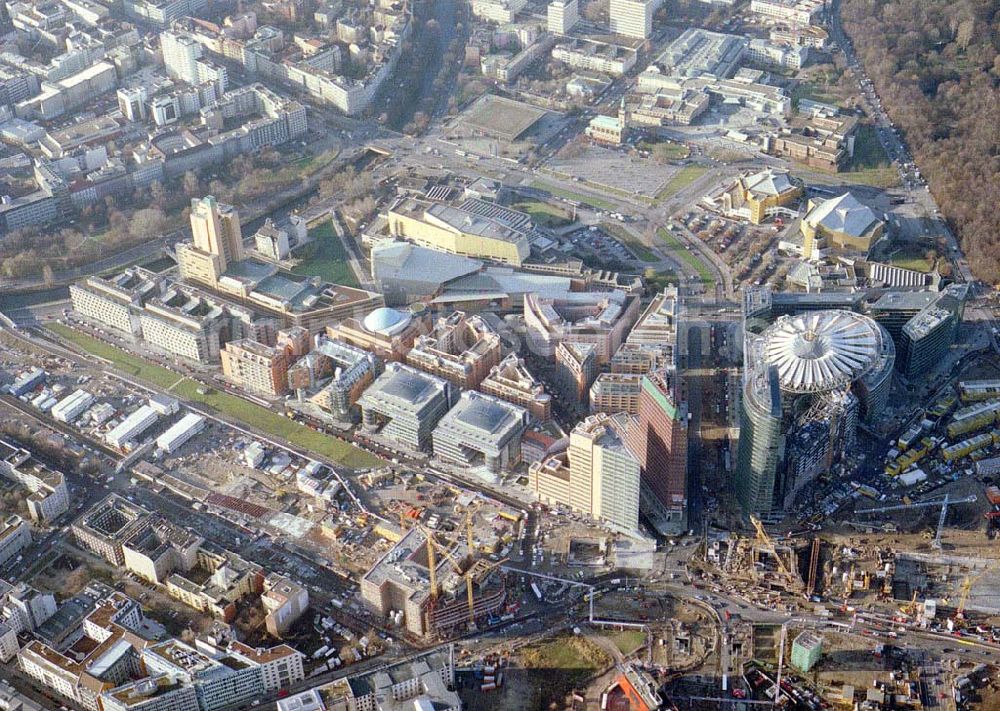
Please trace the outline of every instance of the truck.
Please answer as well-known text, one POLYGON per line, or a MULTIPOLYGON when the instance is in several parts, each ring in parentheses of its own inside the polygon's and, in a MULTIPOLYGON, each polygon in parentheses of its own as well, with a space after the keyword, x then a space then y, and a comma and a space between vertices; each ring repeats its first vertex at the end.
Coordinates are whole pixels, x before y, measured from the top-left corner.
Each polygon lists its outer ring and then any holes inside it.
POLYGON ((531 582, 531 588, 538 601, 541 602, 543 601, 543 595, 536 582, 531 582))
POLYGON ((996 506, 1000 505, 1000 486, 995 485, 991 485, 986 488, 985 494, 987 499, 991 505, 996 506))

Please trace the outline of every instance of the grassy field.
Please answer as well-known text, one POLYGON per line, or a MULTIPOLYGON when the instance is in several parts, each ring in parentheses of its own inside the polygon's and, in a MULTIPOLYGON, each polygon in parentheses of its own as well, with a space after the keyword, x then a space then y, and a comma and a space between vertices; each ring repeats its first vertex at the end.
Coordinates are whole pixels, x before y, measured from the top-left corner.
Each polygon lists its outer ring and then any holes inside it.
POLYGON ((663 290, 668 286, 678 286, 678 280, 677 275, 673 272, 669 272, 657 271, 652 268, 647 268, 643 274, 643 278, 647 285, 654 291, 658 292, 663 290))
POLYGON ((690 153, 688 147, 683 144, 667 140, 653 141, 654 142, 644 141, 640 142, 637 147, 641 150, 651 152, 653 157, 659 160, 680 160, 686 158, 690 153))
POLYGON ((306 276, 317 276, 326 281, 350 287, 359 287, 359 282, 349 263, 349 255, 333 229, 332 222, 328 220, 309 230, 310 238, 315 240, 302 250, 302 261, 292 270, 296 274, 306 276))
POLYGON ((691 250, 686 249, 684 243, 680 242, 675 235, 665 228, 660 228, 657 233, 674 255, 697 273, 700 280, 704 283, 713 283, 715 280, 713 273, 708 266, 703 263, 691 250))
POLYGON ((645 644, 646 640, 646 634, 640 630, 624 630, 620 631, 606 631, 603 636, 607 637, 613 642, 622 654, 627 656, 633 653, 645 644))
POLYGON ((182 399, 198 403, 279 439, 284 439, 290 444, 316 453, 349 467, 360 468, 377 466, 381 460, 349 444, 299 424, 269 409, 228 393, 206 388, 196 381, 151 363, 62 324, 52 323, 46 327, 61 338, 74 344, 85 351, 114 363, 122 373, 164 389, 168 389, 182 399), (198 391, 204 388, 204 394, 198 391))
POLYGON ((903 268, 928 273, 934 268, 934 264, 926 258, 925 254, 919 250, 904 249, 893 254, 889 260, 891 264, 903 268))
POLYGON ((646 262, 654 262, 659 261, 659 257, 648 247, 621 226, 613 223, 601 223, 600 228, 608 233, 625 246, 640 260, 646 262))
POLYGON ((883 188, 893 187, 900 184, 898 172, 893 166, 878 137, 877 129, 873 125, 863 124, 858 129, 855 141, 854 154, 846 172, 841 174, 845 178, 851 182, 883 188))
POLYGON ((616 211, 617 207, 612 203, 597 197, 574 192, 557 187, 543 181, 533 181, 531 185, 533 188, 547 191, 555 196, 586 204, 601 210, 612 211, 616 211))
POLYGON ((656 196, 657 201, 665 200, 691 184, 707 172, 708 168, 700 165, 686 165, 676 173, 656 196))
POLYGON ((519 655, 524 668, 528 670, 534 682, 535 697, 531 703, 525 703, 519 708, 546 708, 548 702, 561 699, 571 690, 578 687, 596 673, 611 664, 612 660, 600 647, 578 636, 561 635, 521 649, 519 655))
POLYGON ((536 224, 547 227, 557 227, 569 224, 571 220, 571 216, 569 212, 557 206, 544 202, 536 200, 526 200, 512 205, 513 209, 528 213, 536 224))

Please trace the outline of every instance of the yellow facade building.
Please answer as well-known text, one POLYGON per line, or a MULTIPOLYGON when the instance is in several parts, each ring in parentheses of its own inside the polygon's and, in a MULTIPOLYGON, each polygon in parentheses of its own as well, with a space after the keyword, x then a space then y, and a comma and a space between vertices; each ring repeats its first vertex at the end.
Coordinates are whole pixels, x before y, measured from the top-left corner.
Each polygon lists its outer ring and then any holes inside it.
POLYGON ((818 260, 835 251, 852 251, 867 254, 875 243, 881 239, 884 233, 885 224, 872 209, 858 201, 852 194, 846 193, 838 197, 825 200, 814 198, 809 201, 807 215, 802 219, 801 228, 803 239, 802 254, 805 259, 818 260))
POLYGON ((761 224, 770 217, 779 216, 794 217, 795 211, 786 207, 796 203, 803 194, 803 187, 792 182, 787 173, 768 169, 754 174, 740 177, 722 196, 722 209, 728 215, 741 217, 756 225, 761 224))
POLYGON ((530 247, 526 233, 499 220, 452 205, 413 198, 406 198, 393 205, 387 213, 390 233, 394 236, 401 237, 423 246, 465 256, 490 260, 516 266, 521 265, 530 255, 530 247))

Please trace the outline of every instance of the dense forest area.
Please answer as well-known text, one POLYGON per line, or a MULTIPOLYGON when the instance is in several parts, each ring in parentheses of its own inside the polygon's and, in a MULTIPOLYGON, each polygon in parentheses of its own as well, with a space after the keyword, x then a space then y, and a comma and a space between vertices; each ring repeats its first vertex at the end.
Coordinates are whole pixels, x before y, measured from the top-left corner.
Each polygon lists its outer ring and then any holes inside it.
POLYGON ((995 0, 842 0, 842 21, 892 120, 903 130, 919 168, 926 177, 942 211, 958 235, 975 275, 991 284, 1000 283, 1000 3, 995 0))

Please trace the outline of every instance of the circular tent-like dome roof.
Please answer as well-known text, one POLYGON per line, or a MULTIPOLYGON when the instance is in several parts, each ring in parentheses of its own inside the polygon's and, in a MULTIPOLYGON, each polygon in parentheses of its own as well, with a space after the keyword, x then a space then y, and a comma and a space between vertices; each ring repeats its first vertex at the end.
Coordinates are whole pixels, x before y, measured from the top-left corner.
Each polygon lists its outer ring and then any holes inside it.
POLYGON ((786 391, 803 393, 827 391, 845 386, 868 373, 874 366, 882 351, 883 330, 870 318, 853 312, 840 310, 825 310, 784 317, 778 320, 764 332, 763 355, 768 365, 777 368, 781 388, 786 391))
POLYGON ((411 316, 395 309, 386 307, 382 307, 374 310, 365 317, 363 324, 368 331, 386 336, 391 336, 405 329, 411 320, 411 316))

